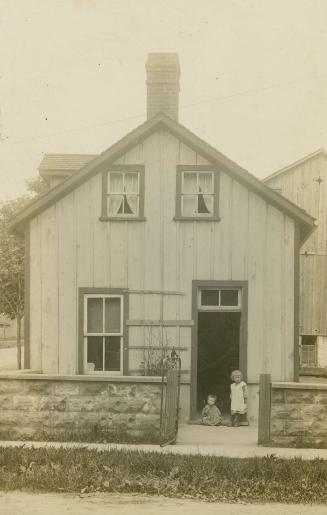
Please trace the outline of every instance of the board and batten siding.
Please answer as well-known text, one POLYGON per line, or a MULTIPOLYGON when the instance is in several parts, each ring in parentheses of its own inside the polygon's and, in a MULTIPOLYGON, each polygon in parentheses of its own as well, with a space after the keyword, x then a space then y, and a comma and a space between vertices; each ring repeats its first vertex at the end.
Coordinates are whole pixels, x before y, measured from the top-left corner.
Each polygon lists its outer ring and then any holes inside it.
MULTIPOLYGON (((294 261, 294 222, 222 171, 220 178, 219 213, 221 221, 175 221, 176 164, 209 164, 206 160, 166 131, 162 130, 154 133, 120 158, 117 164, 145 164, 145 222, 99 221, 101 210, 101 175, 94 176, 33 220, 30 225, 31 239, 31 366, 48 373, 75 374, 77 369, 78 311, 78 287, 101 287, 130 289, 128 320, 161 320, 192 321, 192 280, 223 280, 248 281, 248 380, 257 381, 260 373, 271 373, 274 380, 289 380, 293 379, 294 261), (167 293, 139 293, 149 290, 167 293)), ((156 345, 162 337, 168 345, 181 348, 183 379, 190 380, 191 358, 191 326, 175 326, 161 328, 155 327, 129 326, 129 373, 137 373, 144 354, 142 346, 151 344, 156 345)))
POLYGON ((287 198, 304 209, 311 215, 317 219, 318 225, 317 229, 310 235, 301 248, 300 263, 300 333, 305 334, 327 335, 327 211, 327 157, 323 154, 319 154, 266 181, 267 185, 277 190, 287 198))

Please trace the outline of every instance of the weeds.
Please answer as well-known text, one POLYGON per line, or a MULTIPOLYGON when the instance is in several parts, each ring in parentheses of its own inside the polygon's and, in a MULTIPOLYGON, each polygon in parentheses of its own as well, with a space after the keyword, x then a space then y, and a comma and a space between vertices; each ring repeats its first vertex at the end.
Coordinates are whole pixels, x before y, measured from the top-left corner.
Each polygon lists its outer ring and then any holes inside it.
POLYGON ((103 451, 99 452, 85 449, 27 449, 21 448, 0 448, 0 489, 5 490, 22 489, 35 491, 64 492, 110 492, 154 494, 175 497, 199 498, 210 501, 233 502, 293 502, 303 503, 326 502, 327 461, 319 459, 311 461, 304 461, 298 458, 289 460, 279 459, 273 455, 262 458, 239 459, 222 457, 178 455, 119 450, 103 451))

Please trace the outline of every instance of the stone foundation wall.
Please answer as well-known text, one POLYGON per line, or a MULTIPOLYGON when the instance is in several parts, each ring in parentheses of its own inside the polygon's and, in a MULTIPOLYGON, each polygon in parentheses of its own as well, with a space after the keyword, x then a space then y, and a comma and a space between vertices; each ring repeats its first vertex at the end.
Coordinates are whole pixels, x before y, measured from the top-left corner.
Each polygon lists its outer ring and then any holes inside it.
POLYGON ((327 384, 283 383, 272 383, 271 402, 270 443, 283 446, 314 447, 327 448, 327 384))
POLYGON ((159 433, 161 390, 161 384, 159 378, 124 378, 124 381, 114 378, 100 380, 80 377, 69 378, 26 376, 19 377, 0 377, 0 439, 86 439, 92 441, 115 439, 125 441, 129 438, 141 441, 157 441, 159 433))

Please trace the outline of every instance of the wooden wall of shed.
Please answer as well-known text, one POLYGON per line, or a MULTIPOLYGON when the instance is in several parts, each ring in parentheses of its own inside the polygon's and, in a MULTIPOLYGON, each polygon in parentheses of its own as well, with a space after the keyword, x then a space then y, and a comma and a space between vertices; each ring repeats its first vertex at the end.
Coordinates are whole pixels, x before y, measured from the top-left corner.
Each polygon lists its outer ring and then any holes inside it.
MULTIPOLYGON (((222 171, 220 187, 220 222, 177 222, 173 220, 175 212, 176 164, 206 164, 204 159, 167 132, 161 131, 152 135, 121 158, 118 163, 145 164, 145 210, 146 222, 100 222, 101 196, 101 176, 96 175, 31 222, 31 366, 38 369, 39 361, 45 373, 76 374, 78 326, 77 292, 79 287, 106 287, 177 292, 169 295, 130 293, 129 320, 192 320, 192 280, 249 280, 248 327, 248 380, 257 380, 261 372, 271 373, 274 380, 290 380, 293 376, 293 298, 294 222, 222 171)), ((131 326, 129 330, 129 373, 137 372, 143 357, 142 346, 157 338, 155 329, 131 326)), ((170 327, 163 330, 170 344, 184 349, 181 353, 184 379, 188 379, 190 372, 191 327, 170 327)))
POLYGON ((277 189, 286 197, 304 209, 317 219, 318 227, 306 241, 301 248, 300 265, 300 333, 305 334, 316 334, 327 335, 327 313, 326 309, 327 301, 327 159, 324 155, 320 154, 285 172, 267 181, 270 187, 277 189))

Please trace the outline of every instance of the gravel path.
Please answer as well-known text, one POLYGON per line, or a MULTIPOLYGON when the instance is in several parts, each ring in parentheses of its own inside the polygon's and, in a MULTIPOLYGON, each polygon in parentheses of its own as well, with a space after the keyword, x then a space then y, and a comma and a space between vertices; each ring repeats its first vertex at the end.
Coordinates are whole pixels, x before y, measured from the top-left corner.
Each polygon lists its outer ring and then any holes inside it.
POLYGON ((0 493, 0 513, 6 515, 119 515, 179 515, 183 514, 192 515, 215 515, 219 514, 224 515, 271 515, 327 515, 327 506, 319 505, 295 505, 273 504, 260 505, 250 504, 227 504, 209 503, 198 501, 171 499, 160 497, 150 497, 138 495, 97 494, 87 495, 47 494, 33 494, 21 492, 0 493))

